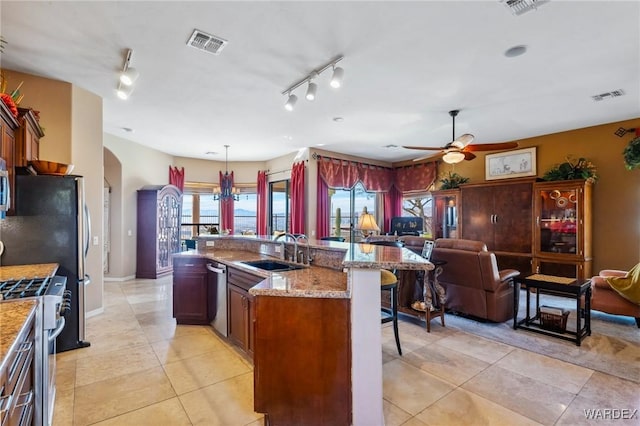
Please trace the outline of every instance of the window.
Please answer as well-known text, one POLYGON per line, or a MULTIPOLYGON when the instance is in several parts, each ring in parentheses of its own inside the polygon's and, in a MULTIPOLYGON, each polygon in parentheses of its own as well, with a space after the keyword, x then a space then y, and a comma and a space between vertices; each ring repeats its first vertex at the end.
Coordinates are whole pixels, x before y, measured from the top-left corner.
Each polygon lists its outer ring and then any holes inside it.
POLYGON ((257 194, 255 188, 246 188, 247 193, 242 189, 238 200, 234 202, 234 227, 235 233, 250 234, 255 234, 257 229, 257 194))
POLYGON ((423 233, 429 235, 433 235, 432 230, 432 205, 433 199, 430 193, 421 192, 419 193, 403 193, 402 213, 402 217, 419 217, 423 218, 423 233))
POLYGON ((207 227, 216 226, 219 230, 219 224, 220 220, 219 213, 219 202, 214 199, 213 192, 214 184, 202 183, 186 182, 183 195, 181 239, 183 240, 190 239, 202 233, 208 233, 207 227))
POLYGON ((271 182, 269 185, 269 207, 268 234, 272 234, 276 232, 289 232, 291 223, 290 198, 290 180, 283 180, 281 181, 271 182))
POLYGON ((374 215, 379 223, 377 214, 378 198, 376 192, 368 192, 359 181, 352 189, 329 189, 330 204, 331 212, 330 220, 331 226, 331 235, 345 237, 347 241, 356 241, 360 239, 361 233, 355 229, 360 215, 366 206, 368 212, 374 215))

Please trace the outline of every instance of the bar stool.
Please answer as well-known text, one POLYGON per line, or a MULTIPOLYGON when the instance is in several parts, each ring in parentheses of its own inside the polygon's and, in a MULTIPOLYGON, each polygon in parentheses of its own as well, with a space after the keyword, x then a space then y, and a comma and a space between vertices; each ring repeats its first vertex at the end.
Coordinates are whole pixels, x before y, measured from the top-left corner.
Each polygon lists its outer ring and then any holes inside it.
MULTIPOLYGON (((390 291, 390 308, 381 307, 381 311, 382 315, 381 324, 389 322, 393 322, 393 327, 395 339, 399 355, 402 355, 401 344, 400 344, 398 328, 398 279, 394 272, 385 269, 381 269, 381 291, 390 291)), ((368 243, 373 245, 397 247, 402 248, 405 243, 394 241, 375 241, 368 243)))

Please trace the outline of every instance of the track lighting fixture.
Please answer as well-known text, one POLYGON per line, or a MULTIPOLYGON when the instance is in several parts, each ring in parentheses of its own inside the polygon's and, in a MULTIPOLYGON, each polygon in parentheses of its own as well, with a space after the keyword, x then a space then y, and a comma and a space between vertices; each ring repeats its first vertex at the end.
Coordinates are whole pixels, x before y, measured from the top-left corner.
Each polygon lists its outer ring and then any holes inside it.
POLYGON ((117 90, 117 96, 121 99, 125 100, 129 98, 129 97, 133 91, 133 85, 139 76, 139 72, 134 68, 130 67, 130 63, 133 51, 131 49, 127 49, 123 67, 122 71, 120 75, 117 90))
POLYGON ((334 67, 334 71, 330 83, 331 87, 336 88, 342 87, 341 86, 344 73, 344 72, 343 68, 339 67, 334 67))
POLYGON ((297 101, 297 96, 294 94, 290 94, 286 103, 285 104, 285 109, 288 111, 293 111, 294 106, 297 101))
POLYGON ((317 84, 314 83, 310 81, 307 88, 306 97, 307 100, 312 101, 315 99, 317 88, 317 84))
POLYGON ((336 67, 336 64, 343 59, 343 56, 339 56, 319 69, 312 72, 306 77, 283 91, 282 94, 288 96, 287 102, 285 104, 285 110, 292 111, 297 100, 297 96, 291 92, 306 83, 308 84, 305 98, 310 101, 315 100, 317 91, 317 84, 312 81, 314 78, 318 77, 321 73, 330 68, 334 69, 330 85, 335 88, 341 88, 344 71, 341 67, 336 67))

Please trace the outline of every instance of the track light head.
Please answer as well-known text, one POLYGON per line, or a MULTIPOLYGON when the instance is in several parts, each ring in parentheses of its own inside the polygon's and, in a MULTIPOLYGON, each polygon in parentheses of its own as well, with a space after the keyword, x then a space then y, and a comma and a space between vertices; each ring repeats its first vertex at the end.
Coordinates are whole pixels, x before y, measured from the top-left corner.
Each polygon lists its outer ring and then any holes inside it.
POLYGON ((127 68, 120 76, 120 82, 126 86, 130 86, 136 81, 139 76, 139 72, 134 68, 127 68))
POLYGON ((297 97, 295 94, 290 94, 287 101, 284 106, 287 111, 292 111, 294 108, 295 103, 296 103, 298 98, 297 97))
POLYGON ((133 87, 131 86, 127 86, 120 84, 117 89, 116 93, 119 99, 126 100, 129 98, 133 91, 133 87))
POLYGON ((330 82, 330 86, 334 88, 338 88, 341 87, 343 78, 344 72, 343 68, 339 67, 334 67, 332 78, 330 82))
POLYGON ((315 99, 317 90, 317 84, 310 81, 308 85, 308 88, 306 94, 306 99, 310 101, 312 101, 315 99))

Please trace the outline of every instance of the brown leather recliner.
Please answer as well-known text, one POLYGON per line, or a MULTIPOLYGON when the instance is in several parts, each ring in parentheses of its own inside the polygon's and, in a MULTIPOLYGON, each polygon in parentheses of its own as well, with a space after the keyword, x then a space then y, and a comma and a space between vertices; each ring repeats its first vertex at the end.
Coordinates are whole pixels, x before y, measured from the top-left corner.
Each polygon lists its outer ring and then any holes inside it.
POLYGON ((640 305, 635 304, 618 294, 608 283, 605 277, 612 276, 626 276, 627 271, 617 270, 601 270, 598 276, 592 277, 591 282, 592 292, 591 309, 611 314, 617 315, 634 317, 638 328, 640 328, 640 305))
POLYGON ((446 290, 446 309, 452 311, 495 322, 503 322, 513 318, 513 278, 518 276, 520 272, 514 269, 498 270, 495 254, 488 251, 486 245, 481 241, 442 238, 436 240, 432 255, 432 260, 439 260, 448 262, 443 266, 443 271, 438 278, 440 283, 446 290))

